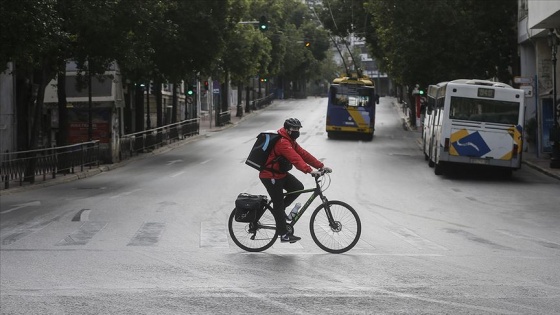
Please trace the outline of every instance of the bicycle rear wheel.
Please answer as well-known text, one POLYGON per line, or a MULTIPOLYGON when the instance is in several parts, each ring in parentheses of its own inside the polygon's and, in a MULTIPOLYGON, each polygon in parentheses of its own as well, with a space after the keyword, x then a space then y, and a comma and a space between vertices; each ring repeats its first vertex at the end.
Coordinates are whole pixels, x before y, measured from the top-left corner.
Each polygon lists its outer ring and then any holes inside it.
POLYGON ((315 243, 322 249, 330 253, 342 253, 347 251, 354 247, 360 238, 361 232, 361 222, 357 213, 352 207, 345 203, 340 201, 328 201, 326 205, 322 204, 315 209, 310 219, 310 233, 315 243))
POLYGON ((234 243, 244 250, 251 252, 258 252, 263 251, 272 246, 278 237, 278 234, 274 217, 272 213, 269 209, 266 209, 256 224, 250 223, 244 223, 235 221, 235 208, 229 217, 228 226, 229 233, 234 243))

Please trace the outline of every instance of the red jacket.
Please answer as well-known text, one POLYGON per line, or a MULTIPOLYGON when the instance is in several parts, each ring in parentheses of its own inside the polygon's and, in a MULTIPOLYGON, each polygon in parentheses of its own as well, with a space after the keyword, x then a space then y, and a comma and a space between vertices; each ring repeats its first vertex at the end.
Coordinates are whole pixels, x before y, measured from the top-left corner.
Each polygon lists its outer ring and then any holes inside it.
MULTIPOLYGON (((285 128, 282 128, 277 131, 282 137, 276 143, 267 160, 266 165, 272 164, 272 169, 277 170, 279 169, 279 163, 272 163, 273 160, 280 155, 285 157, 290 162, 299 170, 307 174, 314 170, 310 166, 310 165, 318 169, 324 167, 324 164, 318 160, 312 155, 302 148, 296 141, 291 139, 285 128)), ((269 178, 280 179, 285 177, 287 173, 273 172, 268 170, 264 170, 259 173, 259 178, 269 178)))

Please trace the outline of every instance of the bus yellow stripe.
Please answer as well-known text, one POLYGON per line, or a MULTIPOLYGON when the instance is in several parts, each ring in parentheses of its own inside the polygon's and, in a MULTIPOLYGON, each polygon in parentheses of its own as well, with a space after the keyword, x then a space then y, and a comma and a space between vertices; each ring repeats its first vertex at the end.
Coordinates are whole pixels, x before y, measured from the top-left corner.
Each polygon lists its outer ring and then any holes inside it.
POLYGON ((365 122, 361 113, 359 110, 348 110, 348 112, 353 119, 358 125, 359 126, 363 126, 369 124, 365 122))

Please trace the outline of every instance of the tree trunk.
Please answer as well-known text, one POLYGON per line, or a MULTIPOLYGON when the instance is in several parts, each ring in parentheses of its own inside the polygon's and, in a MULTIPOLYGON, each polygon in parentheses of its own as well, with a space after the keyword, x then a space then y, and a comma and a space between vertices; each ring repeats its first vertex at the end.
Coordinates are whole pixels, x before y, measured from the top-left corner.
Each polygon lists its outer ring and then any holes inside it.
POLYGON ((68 135, 69 133, 67 105, 66 92, 66 60, 59 60, 58 83, 57 91, 58 103, 58 130, 56 140, 57 146, 63 146, 68 144, 68 135))
POLYGON ((136 128, 135 132, 145 131, 144 130, 144 90, 142 86, 138 85, 137 85, 135 89, 135 122, 136 128))
POLYGON ((163 103, 162 99, 161 86, 162 84, 160 80, 155 80, 154 83, 154 93, 156 101, 156 112, 157 118, 156 116, 157 122, 157 127, 159 127, 163 126, 163 103))

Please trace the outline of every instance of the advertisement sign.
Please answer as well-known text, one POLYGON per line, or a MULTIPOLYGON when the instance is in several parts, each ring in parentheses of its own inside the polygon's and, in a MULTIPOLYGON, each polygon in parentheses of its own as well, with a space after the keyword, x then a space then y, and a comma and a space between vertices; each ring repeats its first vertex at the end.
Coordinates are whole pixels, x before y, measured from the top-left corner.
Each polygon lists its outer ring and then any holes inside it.
MULTIPOLYGON (((89 110, 82 108, 68 108, 68 113, 69 131, 68 138, 70 144, 85 142, 89 142, 89 110)), ((91 110, 92 114, 92 140, 98 140, 102 143, 110 143, 111 137, 111 109, 107 108, 95 108, 91 110)))

